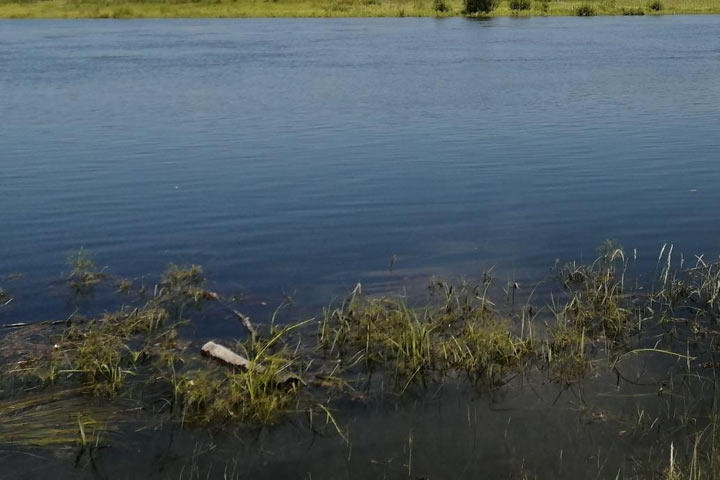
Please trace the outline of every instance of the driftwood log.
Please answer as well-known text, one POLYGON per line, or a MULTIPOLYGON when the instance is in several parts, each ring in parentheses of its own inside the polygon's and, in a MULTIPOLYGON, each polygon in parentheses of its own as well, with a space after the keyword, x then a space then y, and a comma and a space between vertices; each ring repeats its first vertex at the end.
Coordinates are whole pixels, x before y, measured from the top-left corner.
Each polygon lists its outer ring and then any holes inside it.
MULTIPOLYGON (((249 369, 251 364, 249 360, 242 356, 221 345, 215 343, 210 341, 201 347, 202 352, 206 355, 216 359, 228 365, 238 367, 245 370, 249 369)), ((259 365, 255 367, 260 371, 263 371, 263 367, 259 365)))
MULTIPOLYGON (((251 361, 227 348, 212 341, 210 341, 203 345, 201 349, 204 354, 219 361, 224 364, 230 366, 240 368, 247 371, 252 365, 251 361)), ((275 381, 279 384, 292 383, 301 381, 300 377, 291 373, 279 372, 275 374, 275 381)), ((256 371, 263 372, 267 369, 263 366, 255 363, 254 367, 256 371)))

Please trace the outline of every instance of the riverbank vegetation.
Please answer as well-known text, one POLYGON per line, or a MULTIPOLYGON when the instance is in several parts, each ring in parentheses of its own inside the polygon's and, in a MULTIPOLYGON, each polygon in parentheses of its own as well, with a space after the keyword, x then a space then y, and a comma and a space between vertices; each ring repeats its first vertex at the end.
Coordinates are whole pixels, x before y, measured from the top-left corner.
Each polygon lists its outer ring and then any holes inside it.
POLYGON ((0 18, 195 18, 279 17, 443 17, 464 15, 487 16, 568 16, 596 14, 603 15, 644 14, 648 15, 669 14, 707 14, 720 13, 720 1, 716 0, 499 0, 183 0, 147 1, 135 0, 0 0, 0 18))
MULTIPOLYGON (((717 397, 720 329, 720 261, 698 256, 689 264, 666 244, 657 258, 656 274, 644 283, 631 274, 637 255, 606 241, 594 262, 558 264, 549 284, 527 290, 512 281, 500 285, 489 271, 474 281, 448 283, 434 278, 423 298, 365 295, 360 284, 341 301, 331 304, 314 318, 279 323, 277 312, 265 322, 253 322, 234 301, 209 288, 200 266, 169 266, 150 289, 113 276, 82 250, 69 258, 70 275, 62 276, 69 295, 85 295, 108 282, 124 297, 121 308, 88 318, 76 313, 65 320, 6 324, 0 342, 0 444, 40 447, 75 444, 81 454, 91 454, 139 410, 189 429, 267 426, 291 420, 305 424, 309 431, 325 431, 348 443, 346 427, 334 417, 342 405, 418 398, 450 386, 475 395, 511 394, 518 382, 538 382, 561 392, 569 388, 583 392, 583 384, 597 377, 615 377, 618 384, 642 385, 663 405, 652 414, 638 408, 638 416, 615 419, 622 435, 654 436, 656 445, 635 474, 616 478, 662 478, 666 480, 717 478, 720 473, 720 409, 717 397), (233 338, 205 338, 187 333, 201 312, 226 316, 238 329, 233 338)), ((594 399, 582 398, 588 412, 594 399)))

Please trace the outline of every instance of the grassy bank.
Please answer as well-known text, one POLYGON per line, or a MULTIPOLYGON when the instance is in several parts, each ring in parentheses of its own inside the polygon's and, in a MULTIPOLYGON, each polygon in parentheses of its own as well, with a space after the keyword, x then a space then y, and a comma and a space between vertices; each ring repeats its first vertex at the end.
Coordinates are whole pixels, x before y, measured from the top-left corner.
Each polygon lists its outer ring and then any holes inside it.
MULTIPOLYGON (((465 8, 464 2, 456 0, 210 0, 186 1, 178 0, 156 1, 99 0, 95 1, 72 0, 10 1, 1 0, 0 5, 0 18, 224 18, 247 17, 442 17, 462 15, 465 8)), ((588 1, 540 0, 501 0, 488 16, 563 16, 586 15, 639 15, 662 14, 720 14, 720 0, 663 0, 659 2, 650 2, 646 0, 592 0, 588 1)))

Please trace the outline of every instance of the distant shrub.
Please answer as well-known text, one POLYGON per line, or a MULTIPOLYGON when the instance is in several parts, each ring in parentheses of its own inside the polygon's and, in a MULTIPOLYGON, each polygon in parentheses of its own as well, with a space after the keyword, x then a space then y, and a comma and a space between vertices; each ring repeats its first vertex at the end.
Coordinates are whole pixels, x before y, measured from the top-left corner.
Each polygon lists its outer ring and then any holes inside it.
POLYGON ((651 11, 655 11, 658 12, 664 9, 664 5, 661 0, 651 0, 648 5, 648 7, 651 11))
POLYGON ((617 6, 615 0, 601 0, 598 6, 598 10, 601 12, 608 13, 615 13, 617 10, 617 6))
POLYGON ((530 10, 531 6, 531 1, 529 0, 509 0, 509 6, 511 10, 516 11, 526 10, 530 10))
POLYGON ((622 10, 622 14, 626 16, 632 16, 645 15, 645 11, 640 7, 636 7, 638 8, 625 8, 622 10))
POLYGON ((485 14, 489 13, 497 7, 499 3, 499 0, 465 0, 465 13, 468 14, 482 13, 485 14))
POLYGON ((595 9, 592 5, 588 4, 583 4, 578 7, 577 8, 575 12, 577 17, 578 16, 594 16, 597 14, 595 9))
POLYGON ((122 18, 130 18, 134 16, 134 11, 130 7, 126 6, 115 7, 110 13, 110 17, 115 19, 122 18))
POLYGON ((433 5, 432 3, 433 10, 439 13, 445 13, 450 11, 450 7, 445 0, 433 0, 433 5))

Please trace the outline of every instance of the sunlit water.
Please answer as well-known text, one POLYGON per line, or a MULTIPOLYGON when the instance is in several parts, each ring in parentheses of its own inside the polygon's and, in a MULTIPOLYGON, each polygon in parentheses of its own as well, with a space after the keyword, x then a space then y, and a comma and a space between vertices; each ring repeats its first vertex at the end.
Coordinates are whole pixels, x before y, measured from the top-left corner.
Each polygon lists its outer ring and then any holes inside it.
MULTIPOLYGON (((717 254, 720 241, 720 17, 633 18, 430 19, 0 21, 0 276, 22 272, 23 279, 0 282, 16 299, 0 313, 0 322, 62 318, 77 307, 54 282, 61 278, 67 253, 84 245, 115 275, 135 277, 161 271, 168 262, 199 263, 224 294, 241 293, 256 300, 248 309, 271 310, 286 295, 292 295, 304 314, 362 282, 371 291, 392 291, 422 283, 432 276, 472 276, 493 265, 500 278, 518 280, 522 287, 545 276, 556 259, 590 258, 601 241, 611 237, 638 251, 640 265, 653 266, 663 243, 674 243, 678 252, 717 254)), ((256 457, 252 478, 302 478, 312 470, 317 478, 378 478, 408 475, 409 436, 415 427, 416 468, 422 470, 428 451, 438 450, 450 464, 465 451, 447 441, 472 442, 494 473, 506 473, 526 456, 558 455, 558 445, 533 451, 545 438, 528 420, 518 428, 507 413, 497 416, 463 405, 425 412, 411 409, 398 416, 364 418, 359 435, 368 438, 370 427, 385 432, 386 443, 356 445, 359 466, 332 440, 333 455, 317 450, 278 462, 256 457), (474 415, 493 430, 493 446, 475 443, 474 415)), ((459 469, 453 478, 484 478, 480 462, 459 469)), ((124 466, 146 465, 172 454, 162 438, 147 462, 124 466)), ((537 424, 562 426, 563 414, 554 413, 537 424)), ((585 463, 579 462, 563 473, 574 479, 585 463)), ((183 460, 174 462, 168 478, 176 478, 183 460)), ((573 446, 572 428, 563 433, 573 446)), ((424 471, 444 472, 442 464, 424 471)), ((111 458, 131 458, 116 452, 111 458)))

